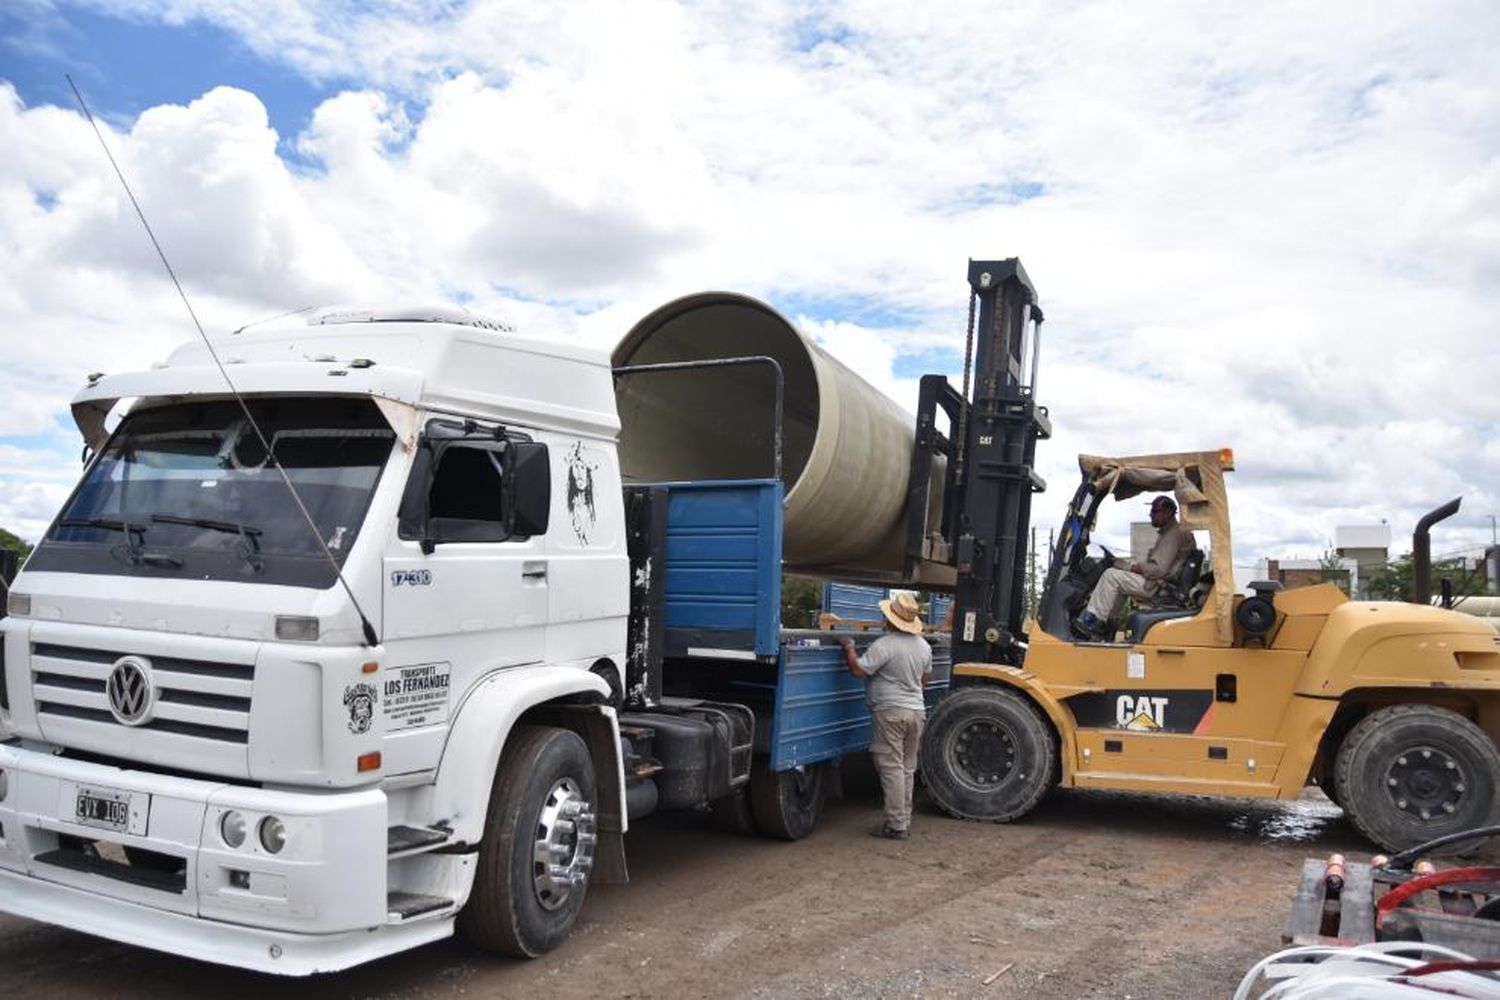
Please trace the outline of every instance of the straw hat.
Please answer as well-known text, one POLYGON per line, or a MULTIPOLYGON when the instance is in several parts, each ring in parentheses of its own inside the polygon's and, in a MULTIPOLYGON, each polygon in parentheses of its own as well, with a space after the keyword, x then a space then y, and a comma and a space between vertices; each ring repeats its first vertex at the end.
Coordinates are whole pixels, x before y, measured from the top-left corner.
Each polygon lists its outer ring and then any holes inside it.
POLYGON ((919 605, 913 595, 902 592, 896 594, 893 598, 879 601, 879 606, 886 619, 897 629, 911 634, 920 635, 923 631, 919 605))

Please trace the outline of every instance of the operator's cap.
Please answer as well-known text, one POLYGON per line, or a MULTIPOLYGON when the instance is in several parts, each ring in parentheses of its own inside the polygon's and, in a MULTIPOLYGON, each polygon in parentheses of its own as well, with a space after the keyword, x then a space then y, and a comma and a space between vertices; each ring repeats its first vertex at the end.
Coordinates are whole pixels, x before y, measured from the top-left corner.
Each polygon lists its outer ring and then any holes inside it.
POLYGON ((1152 511, 1160 507, 1164 508, 1173 513, 1177 512, 1177 503, 1169 496, 1163 494, 1157 496, 1151 500, 1149 505, 1152 511))

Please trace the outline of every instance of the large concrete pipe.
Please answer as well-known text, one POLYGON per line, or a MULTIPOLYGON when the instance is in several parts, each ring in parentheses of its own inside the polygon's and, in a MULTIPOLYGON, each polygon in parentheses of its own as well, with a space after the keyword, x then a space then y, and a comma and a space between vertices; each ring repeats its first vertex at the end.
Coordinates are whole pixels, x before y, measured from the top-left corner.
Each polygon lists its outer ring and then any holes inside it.
MULTIPOLYGON (((786 563, 804 568, 835 567, 888 577, 904 569, 904 516, 915 419, 805 337, 770 306, 738 293, 706 292, 677 299, 653 311, 634 326, 613 352, 616 367, 762 355, 776 359, 784 375, 784 447, 781 474, 785 484, 784 555, 786 563)), ((620 457, 625 478, 636 481, 769 476, 773 452, 774 380, 769 366, 739 366, 625 375, 616 382, 622 426, 620 457)))

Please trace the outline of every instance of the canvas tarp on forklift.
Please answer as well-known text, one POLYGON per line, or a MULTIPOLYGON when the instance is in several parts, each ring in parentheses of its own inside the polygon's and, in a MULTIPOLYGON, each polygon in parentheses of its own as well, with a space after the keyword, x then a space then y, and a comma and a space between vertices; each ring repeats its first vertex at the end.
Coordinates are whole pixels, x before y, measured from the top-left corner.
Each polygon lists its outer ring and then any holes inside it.
POLYGON ((1081 471, 1099 493, 1113 495, 1116 500, 1126 500, 1143 493, 1172 491, 1178 505, 1180 523, 1192 530, 1208 530, 1210 538, 1210 551, 1215 582, 1213 597, 1219 640, 1227 645, 1233 641, 1233 575, 1229 512, 1223 472, 1233 469, 1232 458, 1225 452, 1191 452, 1127 457, 1078 456, 1081 471))

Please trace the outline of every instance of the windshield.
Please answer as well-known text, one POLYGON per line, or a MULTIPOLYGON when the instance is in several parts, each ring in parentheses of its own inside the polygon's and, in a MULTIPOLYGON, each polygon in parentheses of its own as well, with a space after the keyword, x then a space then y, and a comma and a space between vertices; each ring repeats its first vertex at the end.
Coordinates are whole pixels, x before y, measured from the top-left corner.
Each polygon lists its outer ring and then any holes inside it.
MULTIPOLYGON (((320 588, 334 584, 335 572, 258 436, 235 401, 181 403, 130 413, 112 436, 33 555, 29 568, 59 571, 251 581, 320 588)), ((246 403, 333 556, 341 564, 355 541, 376 484, 392 449, 395 434, 369 399, 250 399, 246 403)))

